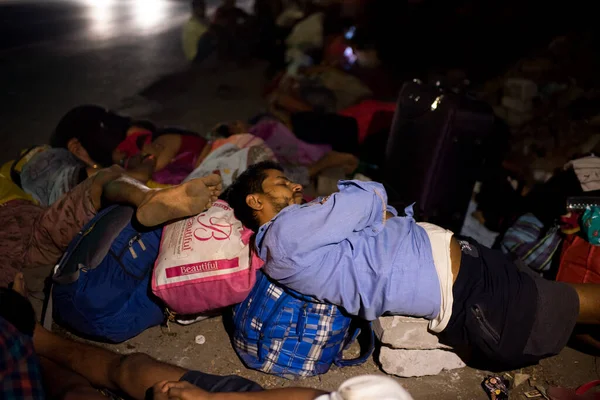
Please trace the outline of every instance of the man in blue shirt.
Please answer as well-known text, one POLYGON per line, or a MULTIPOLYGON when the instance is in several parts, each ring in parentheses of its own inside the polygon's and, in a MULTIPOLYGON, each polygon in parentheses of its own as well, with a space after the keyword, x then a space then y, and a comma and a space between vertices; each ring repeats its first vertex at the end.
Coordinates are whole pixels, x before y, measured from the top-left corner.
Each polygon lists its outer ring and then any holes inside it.
POLYGON ((600 289, 594 285, 572 285, 544 280, 521 270, 501 252, 485 248, 471 239, 457 239, 453 233, 434 225, 414 221, 411 206, 404 210, 406 216, 401 216, 387 204, 387 195, 382 185, 374 182, 339 181, 339 192, 302 205, 302 187, 286 178, 280 166, 269 161, 249 167, 223 195, 243 224, 256 232, 255 243, 258 254, 265 262, 264 270, 270 277, 295 290, 342 307, 349 313, 370 320, 389 314, 422 317, 430 319, 429 329, 439 334, 444 342, 458 349, 467 348, 473 351, 473 361, 508 368, 515 368, 558 353, 566 344, 576 323, 600 324, 600 289))

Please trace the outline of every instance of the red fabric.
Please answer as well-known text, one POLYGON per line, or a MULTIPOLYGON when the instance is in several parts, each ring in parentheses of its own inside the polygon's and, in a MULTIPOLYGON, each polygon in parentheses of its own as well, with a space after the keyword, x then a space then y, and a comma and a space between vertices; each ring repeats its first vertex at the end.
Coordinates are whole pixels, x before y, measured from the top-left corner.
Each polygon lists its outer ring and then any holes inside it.
POLYGON ((127 158, 137 154, 142 150, 138 144, 138 139, 143 137, 142 146, 145 144, 151 143, 152 139, 152 132, 144 130, 140 130, 130 135, 123 141, 119 144, 116 150, 120 151, 125 153, 127 158))
POLYGON ((201 153, 207 143, 207 140, 199 136, 191 135, 182 135, 181 140, 181 146, 178 154, 181 154, 185 152, 190 152, 197 156, 201 153))
POLYGON ((359 136, 358 140, 361 144, 369 134, 375 133, 383 129, 391 127, 396 106, 395 103, 385 102, 374 100, 366 100, 339 112, 340 115, 354 118, 357 122, 359 130, 359 136))
POLYGON ((564 239, 560 262, 559 270, 556 279, 557 281, 573 283, 600 283, 600 246, 593 245, 577 235, 569 235, 564 239))
POLYGON ((345 63, 345 51, 348 45, 343 35, 339 35, 330 40, 324 51, 324 58, 326 62, 331 63, 336 65, 345 63))
POLYGON ((583 385, 576 390, 576 394, 578 395, 582 395, 586 393, 592 389, 593 388, 600 385, 600 380, 594 380, 583 385))

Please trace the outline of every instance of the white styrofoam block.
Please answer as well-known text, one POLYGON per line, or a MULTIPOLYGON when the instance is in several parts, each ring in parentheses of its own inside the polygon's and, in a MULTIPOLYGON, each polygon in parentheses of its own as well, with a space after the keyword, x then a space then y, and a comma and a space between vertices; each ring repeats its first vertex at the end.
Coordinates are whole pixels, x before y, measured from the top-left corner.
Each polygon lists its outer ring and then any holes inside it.
POLYGON ((385 345, 398 349, 430 349, 449 348, 440 343, 437 335, 431 333, 428 329, 429 321, 425 319, 400 316, 384 316, 373 322, 373 328, 380 341, 385 345))

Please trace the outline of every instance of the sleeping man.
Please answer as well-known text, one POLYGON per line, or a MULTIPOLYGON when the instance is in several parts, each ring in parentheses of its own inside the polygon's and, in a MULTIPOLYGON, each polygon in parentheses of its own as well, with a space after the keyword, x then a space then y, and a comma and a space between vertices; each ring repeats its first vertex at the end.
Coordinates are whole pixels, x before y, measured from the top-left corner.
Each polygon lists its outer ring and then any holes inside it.
POLYGON ((429 330, 439 334, 444 342, 456 348, 470 348, 473 358, 495 367, 516 368, 559 353, 566 344, 576 324, 600 324, 600 286, 584 284, 576 285, 547 281, 522 271, 502 253, 482 246, 471 239, 459 239, 451 232, 429 223, 418 223, 413 219, 412 206, 404 210, 406 216, 401 216, 387 204, 387 195, 383 186, 375 182, 339 181, 339 192, 302 205, 302 187, 286 178, 277 164, 266 162, 252 166, 240 176, 224 195, 243 224, 256 232, 256 250, 265 263, 264 270, 269 276, 284 285, 300 292, 342 307, 350 314, 372 321, 383 315, 402 315, 430 319, 429 330))

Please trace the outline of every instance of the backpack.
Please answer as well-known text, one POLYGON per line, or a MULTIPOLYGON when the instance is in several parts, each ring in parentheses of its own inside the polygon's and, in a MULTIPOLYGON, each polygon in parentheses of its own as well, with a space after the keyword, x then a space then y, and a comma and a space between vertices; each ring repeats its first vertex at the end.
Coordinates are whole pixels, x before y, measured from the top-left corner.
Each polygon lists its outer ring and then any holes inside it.
POLYGON ((150 279, 154 262, 157 257, 162 228, 143 231, 136 229, 131 222, 134 212, 134 208, 123 206, 112 206, 102 211, 88 223, 71 243, 54 271, 52 278, 51 298, 54 306, 46 306, 52 311, 55 321, 80 335, 96 340, 118 343, 130 339, 148 328, 162 323, 164 319, 164 309, 160 301, 150 293, 150 279))
POLYGON ((358 358, 351 360, 342 360, 342 353, 358 336, 361 329, 351 322, 363 321, 346 316, 337 306, 319 301, 274 283, 260 270, 257 275, 257 282, 247 298, 234 308, 233 321, 234 328, 233 345, 238 355, 247 367, 289 379, 312 376, 326 373, 333 363, 339 367, 360 365, 369 358, 374 348, 374 336, 369 322, 363 322, 368 327, 363 332, 369 335, 369 343, 366 349, 358 358))
POLYGON ((224 201, 218 200, 209 209, 202 213, 165 226, 162 235, 159 254, 156 260, 152 281, 152 291, 168 305, 171 310, 184 314, 196 314, 223 308, 243 301, 248 295, 254 285, 256 277, 256 270, 263 266, 263 261, 250 251, 250 238, 253 232, 242 226, 241 222, 235 218, 232 208, 224 201))

